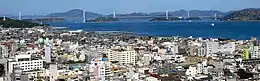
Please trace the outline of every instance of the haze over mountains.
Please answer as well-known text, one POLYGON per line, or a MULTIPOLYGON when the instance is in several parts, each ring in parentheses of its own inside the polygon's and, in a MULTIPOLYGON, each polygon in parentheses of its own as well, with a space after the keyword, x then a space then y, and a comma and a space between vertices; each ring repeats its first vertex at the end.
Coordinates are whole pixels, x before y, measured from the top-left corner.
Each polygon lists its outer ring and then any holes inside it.
MULTIPOLYGON (((66 12, 60 13, 52 13, 45 16, 49 17, 82 17, 83 13, 83 10, 77 9, 72 9, 74 10, 70 10, 66 12)), ((214 16, 215 13, 217 13, 219 17, 220 16, 224 15, 224 12, 222 12, 215 10, 191 10, 190 12, 189 10, 190 16, 214 16)), ((124 14, 116 13, 116 16, 125 16, 123 17, 128 16, 164 16, 165 14, 165 12, 159 12, 149 13, 137 12, 133 12, 135 13, 130 13, 124 14)), ((176 11, 169 11, 169 16, 187 16, 188 11, 184 10, 180 10, 176 11)), ((113 16, 112 14, 108 15, 104 15, 96 13, 90 12, 86 12, 86 18, 100 17, 103 16, 113 16)), ((112 11, 111 13, 113 13, 112 11)))
MULTIPOLYGON (((29 17, 27 18, 40 17, 82 17, 83 13, 83 10, 79 9, 71 9, 73 10, 69 10, 64 12, 51 13, 46 15, 24 15, 22 16, 26 18, 29 17)), ((215 12, 216 13, 220 16, 221 16, 226 12, 222 12, 215 10, 190 10, 192 11, 188 11, 190 12, 190 16, 214 16, 215 12)), ((127 14, 116 13, 117 16, 164 16, 165 14, 165 12, 157 12, 149 13, 139 12, 135 12, 133 13, 125 13, 127 14)), ((112 10, 110 15, 106 15, 97 13, 91 12, 86 11, 85 14, 86 12, 86 18, 94 18, 104 16, 112 16, 112 12, 113 14, 112 10)), ((187 16, 187 11, 185 10, 180 10, 176 11, 169 11, 169 16, 187 16)), ((18 17, 13 15, 8 15, 6 16, 13 17, 18 17)))
MULTIPOLYGON (((199 17, 197 16, 204 17, 214 17, 216 12, 217 16, 218 17, 224 17, 226 19, 230 17, 243 16, 241 15, 249 16, 251 17, 249 18, 255 17, 256 20, 260 14, 258 14, 260 11, 260 9, 258 8, 247 8, 249 9, 244 9, 237 11, 222 12, 217 10, 191 10, 189 11, 190 17, 199 17), (250 13, 246 14, 245 12, 249 12, 247 11, 250 11, 250 13), (245 13, 240 13, 240 12, 243 11, 241 12, 245 11, 243 12, 245 13), (235 13, 239 13, 240 15, 238 14, 235 13), (250 15, 253 14, 253 16, 250 15)), ((45 15, 24 15, 23 18, 41 18, 54 17, 71 18, 82 18, 83 14, 83 10, 79 9, 74 9, 63 12, 53 13, 52 13, 45 15)), ((156 12, 150 13, 137 12, 133 13, 129 13, 125 14, 116 13, 116 16, 119 17, 136 17, 134 16, 142 17, 147 16, 152 17, 161 16, 165 16, 165 12, 156 12)), ((85 11, 85 15, 87 19, 93 18, 104 17, 111 17, 113 16, 112 11, 110 15, 105 15, 97 13, 85 11)), ((182 17, 187 17, 188 13, 188 11, 184 10, 180 10, 176 11, 169 11, 169 16, 182 17)), ((18 17, 16 16, 12 16, 8 15, 12 18, 13 17, 18 17)), ((244 17, 243 19, 248 19, 244 17)))

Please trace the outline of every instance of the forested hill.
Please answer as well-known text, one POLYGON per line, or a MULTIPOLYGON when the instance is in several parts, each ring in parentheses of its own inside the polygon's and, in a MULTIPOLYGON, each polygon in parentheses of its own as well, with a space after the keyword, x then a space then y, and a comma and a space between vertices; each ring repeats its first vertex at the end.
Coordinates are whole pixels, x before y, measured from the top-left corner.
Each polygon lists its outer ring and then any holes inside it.
POLYGON ((250 9, 245 9, 237 11, 235 11, 224 16, 223 19, 226 20, 260 20, 260 9, 252 8, 248 8, 250 9))
POLYGON ((3 17, 0 17, 0 25, 1 27, 10 28, 30 28, 36 26, 43 26, 41 24, 28 21, 18 20, 14 20, 9 18, 5 18, 5 21, 3 17))

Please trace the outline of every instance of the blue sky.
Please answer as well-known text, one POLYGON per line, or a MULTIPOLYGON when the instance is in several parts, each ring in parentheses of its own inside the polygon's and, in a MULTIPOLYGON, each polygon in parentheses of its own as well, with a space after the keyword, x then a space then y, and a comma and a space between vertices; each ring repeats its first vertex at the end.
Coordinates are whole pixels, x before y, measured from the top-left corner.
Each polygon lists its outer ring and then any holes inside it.
POLYGON ((168 10, 169 11, 173 11, 182 9, 189 10, 195 9, 204 10, 218 10, 222 11, 237 10, 245 8, 260 8, 260 0, 1 0, 0 3, 0 14, 18 14, 18 12, 22 12, 22 13, 27 15, 40 14, 42 15, 54 12, 63 12, 72 9, 84 9, 84 10, 98 13, 107 14, 112 13, 113 10, 116 10, 117 13, 141 12, 153 12, 164 11, 168 10))

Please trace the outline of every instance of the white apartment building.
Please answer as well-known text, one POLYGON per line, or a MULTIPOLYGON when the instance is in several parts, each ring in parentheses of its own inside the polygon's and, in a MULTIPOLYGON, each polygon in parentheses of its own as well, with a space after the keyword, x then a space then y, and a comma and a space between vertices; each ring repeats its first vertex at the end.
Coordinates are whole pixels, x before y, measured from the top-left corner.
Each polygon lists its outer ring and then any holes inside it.
POLYGON ((197 73, 198 75, 197 68, 193 66, 189 66, 189 69, 186 70, 185 74, 188 78, 189 79, 194 79, 192 78, 196 76, 197 73))
POLYGON ((172 60, 178 62, 185 62, 185 57, 182 55, 168 54, 164 54, 166 55, 162 55, 162 59, 167 60, 172 60))
POLYGON ((198 47, 197 55, 200 56, 205 56, 210 57, 208 56, 213 56, 213 54, 218 52, 225 53, 230 53, 230 54, 234 52, 235 50, 235 42, 231 42, 223 44, 219 44, 219 42, 203 42, 199 48, 198 47))
POLYGON ((124 65, 125 64, 134 64, 135 66, 136 62, 136 58, 137 52, 133 50, 128 50, 114 49, 109 49, 107 52, 109 62, 110 61, 118 61, 119 63, 124 65))
POLYGON ((249 48, 249 51, 251 59, 253 59, 260 58, 259 47, 257 46, 253 46, 249 48))
POLYGON ((17 55, 16 54, 15 59, 10 59, 8 65, 8 70, 10 73, 13 72, 13 68, 15 67, 19 67, 20 68, 24 71, 28 71, 36 69, 43 69, 43 60, 31 60, 31 55, 23 54, 19 55, 17 55))
POLYGON ((208 56, 206 57, 211 56, 213 55, 213 54, 218 52, 218 48, 219 44, 218 42, 203 42, 200 48, 198 48, 198 54, 197 52, 198 56, 208 56))
POLYGON ((234 52, 235 50, 235 42, 227 42, 229 43, 220 44, 219 47, 219 52, 226 53, 230 53, 230 54, 234 52))
POLYGON ((173 53, 174 54, 178 54, 179 52, 178 51, 178 47, 177 43, 173 42, 164 42, 163 45, 166 46, 166 51, 169 51, 173 53))
POLYGON ((111 63, 107 60, 108 59, 103 57, 101 58, 93 58, 89 67, 90 76, 92 76, 91 79, 91 81, 93 80, 94 81, 107 81, 111 78, 108 77, 112 76, 111 71, 112 71, 111 68, 112 70, 111 63))
POLYGON ((50 81, 56 81, 57 80, 58 72, 58 68, 57 64, 50 64, 50 69, 49 67, 50 73, 50 81))
POLYGON ((197 70, 197 74, 198 73, 202 74, 200 73, 207 74, 208 74, 207 61, 206 60, 202 61, 202 62, 197 64, 196 66, 197 70))
POLYGON ((149 65, 151 60, 152 60, 152 55, 150 54, 144 54, 143 58, 144 64, 145 65, 149 65))

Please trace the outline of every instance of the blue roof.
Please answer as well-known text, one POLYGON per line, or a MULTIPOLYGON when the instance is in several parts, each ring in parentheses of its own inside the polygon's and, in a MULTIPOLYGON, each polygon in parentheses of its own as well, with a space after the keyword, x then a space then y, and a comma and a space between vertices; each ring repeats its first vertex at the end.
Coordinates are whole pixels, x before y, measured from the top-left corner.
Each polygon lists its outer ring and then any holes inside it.
POLYGON ((102 61, 107 61, 107 58, 102 58, 102 61))

